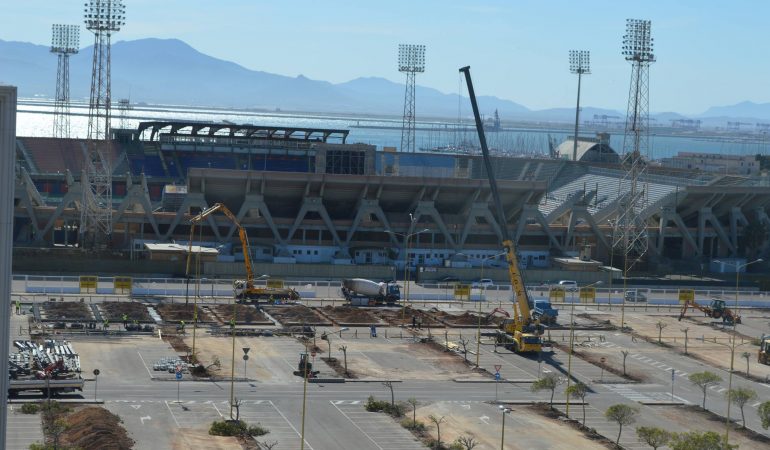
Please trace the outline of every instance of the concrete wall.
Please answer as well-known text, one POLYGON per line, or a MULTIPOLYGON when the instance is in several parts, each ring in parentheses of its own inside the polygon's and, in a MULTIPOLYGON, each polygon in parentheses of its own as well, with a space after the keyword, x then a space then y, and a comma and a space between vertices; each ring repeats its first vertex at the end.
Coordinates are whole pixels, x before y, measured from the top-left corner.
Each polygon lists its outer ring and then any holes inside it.
MULTIPOLYGON (((359 266, 351 265, 305 264, 253 263, 254 276, 258 277, 265 274, 275 278, 295 278, 305 280, 326 280, 342 278, 365 278, 377 280, 393 278, 393 266, 363 265, 359 266)), ((243 263, 212 262, 204 264, 204 272, 206 276, 233 278, 243 277, 245 273, 243 263)))
MULTIPOLYGON (((507 269, 493 268, 486 268, 482 271, 478 268, 436 268, 436 272, 425 272, 418 274, 418 281, 423 282, 427 282, 436 281, 448 276, 456 277, 460 280, 465 281, 470 281, 482 278, 489 278, 499 284, 509 283, 509 275, 507 269)), ((526 284, 535 284, 548 282, 552 282, 556 283, 560 280, 573 280, 581 284, 588 284, 600 281, 609 283, 609 272, 572 272, 555 270, 533 269, 528 269, 522 273, 524 274, 526 284)))

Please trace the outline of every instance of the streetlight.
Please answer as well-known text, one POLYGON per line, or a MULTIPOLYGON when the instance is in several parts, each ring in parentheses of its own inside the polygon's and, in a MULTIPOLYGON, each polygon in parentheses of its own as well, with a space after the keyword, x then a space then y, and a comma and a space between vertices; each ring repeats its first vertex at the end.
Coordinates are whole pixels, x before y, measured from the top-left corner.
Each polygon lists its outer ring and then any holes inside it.
MULTIPOLYGON (((567 386, 565 390, 566 396, 566 409, 565 414, 569 417, 570 398, 569 391, 571 380, 571 361, 573 352, 574 340, 574 292, 573 294, 571 303, 570 326, 570 335, 568 361, 567 386)), ((585 286, 580 289, 585 289, 603 284, 603 281, 598 281, 585 286)))
MULTIPOLYGON (((404 278, 405 290, 404 299, 402 303, 402 327, 405 321, 405 310, 408 299, 409 285, 409 265, 408 261, 409 243, 410 238, 419 234, 430 231, 427 227, 419 231, 407 234, 394 232, 390 230, 385 230, 386 233, 404 238, 405 242, 404 263, 404 278)), ((410 214, 411 224, 415 223, 415 219, 412 214, 410 214)))
POLYGON ((507 408, 506 408, 502 405, 498 405, 502 413, 502 424, 501 437, 501 441, 500 450, 504 450, 505 446, 504 447, 505 425, 505 415, 511 411, 511 409, 507 408))
MULTIPOLYGON (((485 287, 482 283, 482 295, 478 303, 478 317, 477 340, 476 363, 476 368, 480 367, 479 366, 480 348, 480 340, 481 318, 481 303, 484 298, 485 287)), ((487 260, 494 259, 502 255, 504 255, 508 252, 500 252, 500 253, 487 257, 482 260, 481 267, 481 272, 480 283, 483 279, 483 274, 484 266, 487 260)))
POLYGON ((575 129, 573 145, 573 161, 577 161, 578 130, 580 107, 580 101, 581 83, 582 75, 586 74, 590 74, 590 52, 581 50, 570 50, 569 52, 570 72, 578 75, 577 104, 576 108, 575 129))
POLYGON ((725 434, 725 443, 729 444, 729 434, 730 412, 731 400, 732 378, 734 367, 735 340, 737 331, 737 315, 739 303, 738 291, 739 287, 739 275, 741 270, 752 264, 756 263, 763 262, 763 258, 759 258, 753 261, 741 264, 737 262, 733 263, 725 261, 715 260, 715 262, 732 266, 735 268, 736 279, 735 296, 735 310, 733 318, 733 332, 731 340, 731 362, 728 380, 728 399, 725 434))

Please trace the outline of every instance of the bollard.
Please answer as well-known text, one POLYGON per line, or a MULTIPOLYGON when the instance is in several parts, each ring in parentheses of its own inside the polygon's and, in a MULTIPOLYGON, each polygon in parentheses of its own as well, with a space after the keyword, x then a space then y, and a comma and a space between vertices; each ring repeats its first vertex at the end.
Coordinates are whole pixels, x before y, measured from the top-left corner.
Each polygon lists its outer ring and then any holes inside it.
POLYGON ((358 330, 356 329, 354 333, 354 336, 357 340, 358 336, 358 330))
POLYGON ((384 332, 384 338, 386 339, 388 338, 387 329, 387 327, 384 332))
POLYGON ((403 331, 400 331, 400 339, 403 339, 403 331))

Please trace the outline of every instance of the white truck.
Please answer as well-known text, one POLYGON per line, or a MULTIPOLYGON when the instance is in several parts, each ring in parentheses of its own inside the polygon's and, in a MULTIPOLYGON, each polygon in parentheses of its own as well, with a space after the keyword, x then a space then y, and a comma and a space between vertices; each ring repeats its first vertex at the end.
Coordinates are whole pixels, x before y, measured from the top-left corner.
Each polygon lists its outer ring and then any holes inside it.
POLYGON ((376 282, 371 280, 358 278, 352 279, 343 279, 341 291, 345 299, 353 305, 362 306, 372 306, 384 304, 392 305, 400 300, 400 291, 399 287, 396 283, 376 282))

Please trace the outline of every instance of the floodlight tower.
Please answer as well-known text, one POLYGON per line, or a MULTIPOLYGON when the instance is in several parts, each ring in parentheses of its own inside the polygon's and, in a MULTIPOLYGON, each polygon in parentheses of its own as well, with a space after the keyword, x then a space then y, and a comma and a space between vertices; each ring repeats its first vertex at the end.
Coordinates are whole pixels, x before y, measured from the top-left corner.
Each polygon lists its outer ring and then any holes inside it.
POLYGON ((647 224, 640 215, 647 203, 646 174, 646 164, 645 157, 649 157, 648 139, 649 127, 649 67, 655 60, 653 49, 653 40, 651 36, 651 21, 645 20, 627 19, 626 32, 623 39, 622 53, 632 65, 632 69, 624 138, 622 162, 626 172, 621 181, 623 188, 627 190, 620 202, 618 219, 615 224, 616 245, 620 246, 625 256, 625 271, 630 270, 644 255, 648 249, 647 224))
POLYGON ((68 138, 70 135, 69 99, 70 95, 69 80, 69 59, 70 55, 78 53, 79 45, 79 26, 75 25, 70 25, 54 24, 52 27, 52 42, 50 52, 56 54, 58 59, 57 68, 57 77, 53 124, 53 136, 57 138, 68 138))
POLYGON ((402 128, 401 149, 402 152, 415 152, 415 74, 425 72, 425 45, 399 44, 398 60, 399 72, 406 73, 406 82, 404 108, 402 128))
POLYGON ((94 44, 88 127, 88 156, 84 173, 80 232, 88 237, 85 241, 87 247, 95 246, 101 240, 112 235, 112 179, 109 142, 110 136, 111 82, 111 35, 119 30, 125 23, 125 7, 122 0, 91 0, 85 4, 84 17, 86 28, 94 33, 94 44))
POLYGON ((578 75, 577 101, 573 150, 573 161, 577 161, 578 126, 579 126, 580 99, 581 85, 582 74, 590 74, 590 51, 569 50, 570 72, 578 75))

